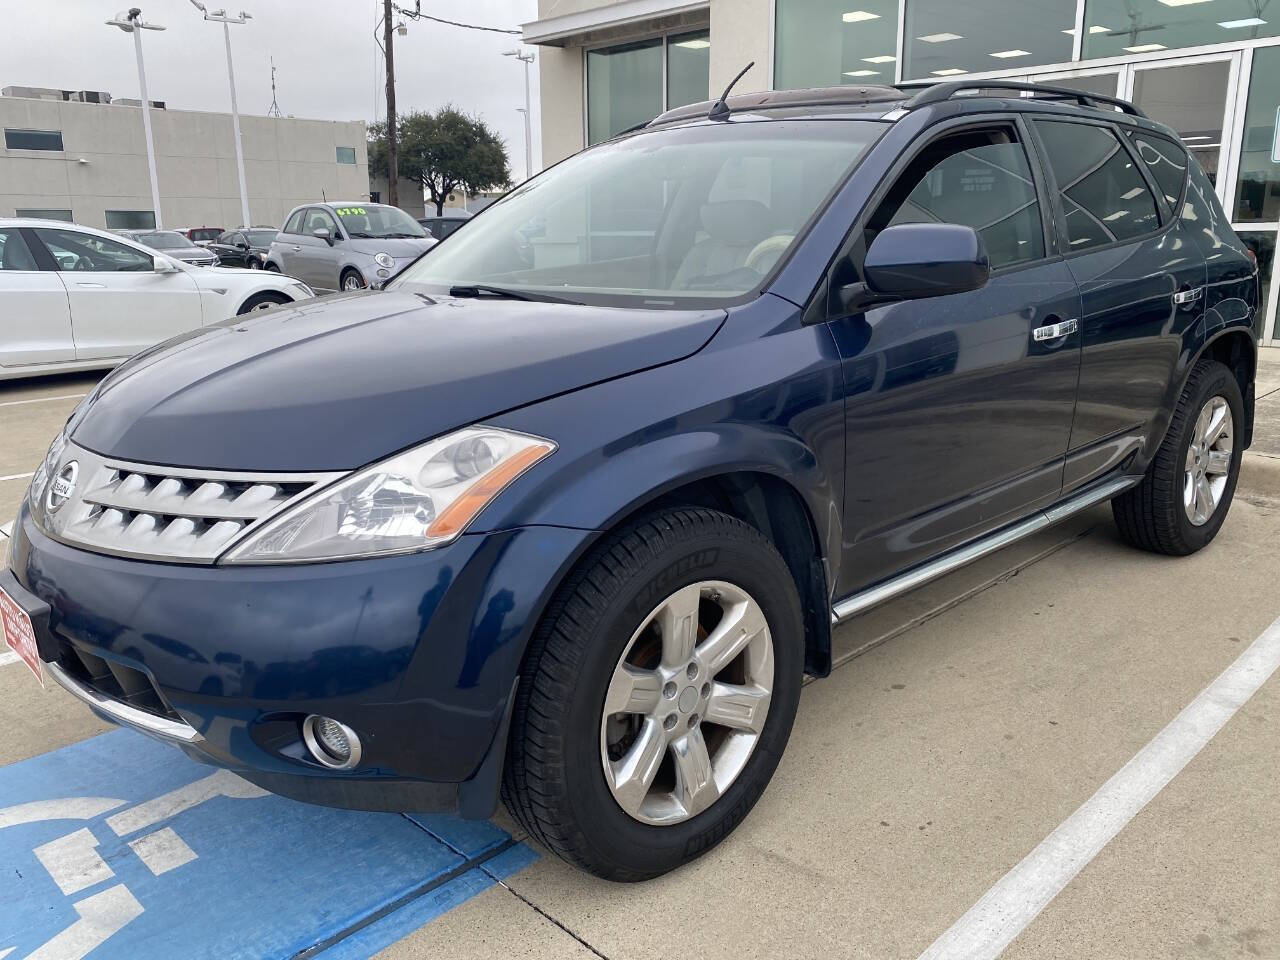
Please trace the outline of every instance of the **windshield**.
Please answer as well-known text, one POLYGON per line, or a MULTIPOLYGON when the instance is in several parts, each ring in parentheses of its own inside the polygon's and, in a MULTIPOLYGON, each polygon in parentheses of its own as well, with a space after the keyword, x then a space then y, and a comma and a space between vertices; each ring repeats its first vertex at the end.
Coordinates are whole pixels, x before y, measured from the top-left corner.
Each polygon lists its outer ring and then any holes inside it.
POLYGON ((269 246, 274 240, 277 234, 276 230, 253 230, 244 232, 247 238, 249 243, 254 246, 269 246))
POLYGON ((422 227, 404 211, 395 207, 368 204, 361 206, 339 206, 334 208, 349 236, 356 239, 371 238, 422 238, 427 236, 422 227))
POLYGON ((579 154, 512 191, 407 269, 392 285, 438 294, 456 286, 492 285, 534 296, 540 293, 582 302, 667 307, 693 306, 696 301, 723 302, 757 289, 884 127, 876 122, 843 120, 775 120, 710 124, 650 132, 604 144, 579 154))
POLYGON ((174 231, 163 231, 136 235, 134 239, 143 244, 156 250, 186 249, 192 247, 192 242, 186 237, 174 231))

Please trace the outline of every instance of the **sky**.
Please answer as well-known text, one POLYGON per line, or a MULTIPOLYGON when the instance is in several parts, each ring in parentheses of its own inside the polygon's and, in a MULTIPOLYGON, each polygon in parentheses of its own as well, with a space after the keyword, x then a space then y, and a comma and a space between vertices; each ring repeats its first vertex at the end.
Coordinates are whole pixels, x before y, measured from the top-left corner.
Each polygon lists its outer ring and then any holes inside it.
MULTIPOLYGON (((138 80, 131 36, 103 22, 129 6, 141 6, 144 21, 165 25, 166 31, 143 33, 144 53, 150 99, 165 101, 170 108, 229 112, 230 101, 221 25, 205 22, 189 0, 45 0, 6 18, 9 31, 0 54, 0 84, 108 91, 113 97, 138 98, 138 80)), ((243 26, 231 25, 238 103, 242 114, 266 115, 271 103, 270 58, 277 68, 277 99, 282 113, 302 118, 370 121, 384 117, 383 66, 373 33, 383 10, 381 0, 240 0, 229 12, 249 11, 253 18, 243 26)), ((514 180, 524 174, 524 119, 516 108, 524 104, 524 64, 500 54, 519 45, 519 37, 458 28, 426 21, 408 21, 408 36, 395 36, 397 111, 433 110, 450 103, 485 120, 505 139, 514 180)), ((423 13, 469 23, 513 29, 536 18, 536 0, 422 0, 423 13)), ((536 62, 530 68, 534 170, 538 168, 540 142, 536 62)), ((21 0, 0 0, 0 8, 25 6, 21 0)), ((220 0, 203 0, 210 11, 221 8, 220 0)), ((413 7, 413 0, 398 0, 400 6, 413 7)))

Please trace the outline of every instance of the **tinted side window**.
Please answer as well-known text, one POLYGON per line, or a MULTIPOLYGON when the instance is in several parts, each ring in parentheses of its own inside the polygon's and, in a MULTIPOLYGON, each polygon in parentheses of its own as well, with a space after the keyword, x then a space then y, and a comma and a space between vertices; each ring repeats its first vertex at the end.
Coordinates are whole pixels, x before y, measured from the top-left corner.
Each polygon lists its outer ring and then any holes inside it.
POLYGON ((131 247, 93 235, 57 229, 37 229, 35 233, 53 255, 61 271, 126 272, 150 271, 154 269, 153 258, 131 247))
POLYGON ((22 236, 17 229, 0 229, 0 271, 36 271, 40 268, 22 236))
POLYGON ((1159 228, 1156 201, 1128 152, 1109 129, 1092 125, 1068 122, 1036 120, 1036 127, 1045 145, 1047 158, 1054 173, 1065 212, 1070 246, 1075 251, 1135 238, 1159 228))
POLYGON ((333 219, 325 210, 318 208, 311 208, 307 212, 302 232, 306 235, 310 235, 315 229, 329 229, 333 235, 338 235, 337 226, 333 219))
POLYGON ((972 226, 983 238, 993 269, 1040 259, 1045 255, 1042 221, 1035 185, 1024 149, 1010 130, 966 131, 930 143, 909 165, 868 223, 866 239, 868 246, 882 228, 903 223, 949 223, 972 226))
POLYGON ((1177 212, 1187 175, 1187 155, 1183 149, 1167 139, 1134 131, 1127 132, 1139 156, 1147 166, 1172 209, 1177 212))
POLYGON ((303 217, 306 212, 305 210, 298 210, 291 215, 282 232, 290 234, 300 234, 302 231, 301 226, 303 217))

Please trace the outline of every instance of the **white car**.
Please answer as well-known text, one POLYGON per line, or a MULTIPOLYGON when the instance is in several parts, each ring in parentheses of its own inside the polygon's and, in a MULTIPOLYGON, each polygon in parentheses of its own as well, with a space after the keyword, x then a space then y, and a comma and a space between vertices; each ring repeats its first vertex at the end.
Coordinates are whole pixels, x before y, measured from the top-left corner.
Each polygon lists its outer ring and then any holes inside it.
POLYGON ((49 220, 0 218, 0 380, 49 373, 112 367, 145 348, 183 332, 253 311, 314 297, 311 287, 291 277, 249 270, 203 268, 185 264, 127 238, 91 228, 49 220))

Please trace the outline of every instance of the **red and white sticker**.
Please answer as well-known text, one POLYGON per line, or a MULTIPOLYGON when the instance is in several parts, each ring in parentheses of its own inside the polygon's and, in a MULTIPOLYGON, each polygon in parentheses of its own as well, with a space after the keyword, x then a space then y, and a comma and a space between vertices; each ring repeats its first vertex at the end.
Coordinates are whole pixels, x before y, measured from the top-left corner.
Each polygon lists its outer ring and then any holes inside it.
POLYGON ((42 665, 30 616, 0 588, 0 626, 7 644, 32 671, 43 687, 44 683, 42 665))

